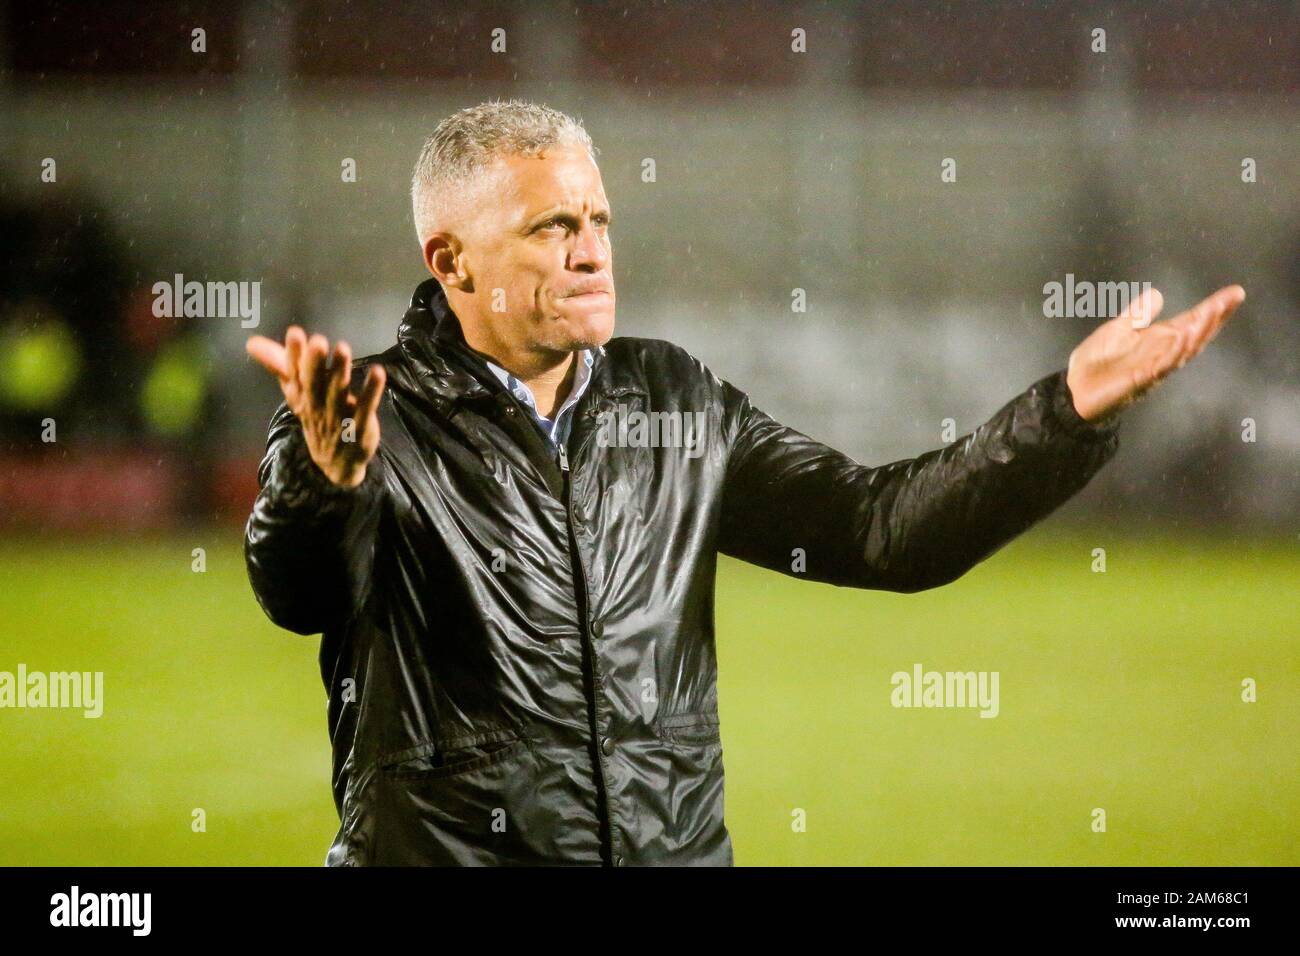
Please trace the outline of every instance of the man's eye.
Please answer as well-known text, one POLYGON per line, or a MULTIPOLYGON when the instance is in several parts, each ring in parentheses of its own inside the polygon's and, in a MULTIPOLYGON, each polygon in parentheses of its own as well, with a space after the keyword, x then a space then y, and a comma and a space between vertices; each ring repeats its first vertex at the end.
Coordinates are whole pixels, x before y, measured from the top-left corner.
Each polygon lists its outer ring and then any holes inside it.
MULTIPOLYGON (((541 224, 540 228, 544 229, 557 228, 568 229, 568 225, 564 220, 556 219, 552 219, 546 221, 541 224)), ((609 228, 610 224, 610 219, 603 217, 596 217, 593 221, 597 227, 609 228)))

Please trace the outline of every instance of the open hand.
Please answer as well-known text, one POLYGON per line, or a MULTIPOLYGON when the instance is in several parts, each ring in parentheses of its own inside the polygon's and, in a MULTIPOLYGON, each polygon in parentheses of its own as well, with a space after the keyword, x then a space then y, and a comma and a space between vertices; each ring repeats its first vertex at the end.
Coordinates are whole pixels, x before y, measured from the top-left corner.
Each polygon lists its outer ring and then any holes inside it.
POLYGON ((287 330, 284 345, 264 336, 253 336, 246 342, 246 352, 278 378, 287 405, 300 421, 312 460, 334 484, 351 489, 363 482, 367 466, 379 445, 378 409, 386 379, 385 369, 376 363, 370 367, 359 397, 350 391, 352 354, 349 344, 341 340, 335 345, 329 367, 325 362, 330 353, 328 340, 321 334, 308 335, 296 324, 287 330))
POLYGON ((1124 312, 1098 327, 1071 353, 1066 377, 1076 410, 1083 419, 1093 421, 1108 417, 1139 398, 1197 354, 1214 337, 1246 296, 1243 288, 1236 284, 1220 289, 1189 310, 1161 323, 1151 322, 1162 308, 1163 298, 1158 290, 1150 289, 1131 302, 1124 312))

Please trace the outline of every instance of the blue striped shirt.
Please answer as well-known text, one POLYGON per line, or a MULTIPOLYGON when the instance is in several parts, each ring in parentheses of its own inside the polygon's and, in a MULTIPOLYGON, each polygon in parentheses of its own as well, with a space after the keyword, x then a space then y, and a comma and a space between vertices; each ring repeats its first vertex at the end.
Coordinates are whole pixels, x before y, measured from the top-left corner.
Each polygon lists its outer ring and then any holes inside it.
POLYGON ((589 384, 594 359, 589 349, 579 353, 582 360, 578 363, 573 384, 569 394, 556 413, 550 419, 540 415, 532 391, 511 373, 485 358, 487 365, 508 390, 531 411, 535 419, 554 447, 566 442, 571 429, 574 408, 589 384))

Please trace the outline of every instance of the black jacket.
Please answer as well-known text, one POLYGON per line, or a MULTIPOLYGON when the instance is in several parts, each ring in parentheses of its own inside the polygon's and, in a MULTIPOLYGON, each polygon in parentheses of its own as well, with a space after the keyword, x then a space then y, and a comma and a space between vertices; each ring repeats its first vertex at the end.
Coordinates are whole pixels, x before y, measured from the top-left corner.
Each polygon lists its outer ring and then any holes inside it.
POLYGON ((467 346, 440 286, 431 278, 418 287, 392 349, 356 362, 354 389, 371 361, 382 362, 390 377, 380 406, 381 447, 357 490, 338 489, 311 463, 296 419, 283 403, 274 415, 245 542, 248 572, 259 602, 274 623, 303 635, 323 632, 320 654, 334 757, 333 789, 341 823, 326 864, 732 864, 732 847, 724 819, 714 637, 715 568, 719 551, 795 577, 853 587, 912 592, 949 583, 1079 491, 1117 449, 1117 420, 1097 427, 1076 415, 1062 370, 1035 383, 973 433, 914 459, 869 468, 773 420, 684 350, 665 341, 616 336, 598 354, 564 454, 556 455, 530 415, 467 346), (639 419, 633 412, 684 414, 639 419))

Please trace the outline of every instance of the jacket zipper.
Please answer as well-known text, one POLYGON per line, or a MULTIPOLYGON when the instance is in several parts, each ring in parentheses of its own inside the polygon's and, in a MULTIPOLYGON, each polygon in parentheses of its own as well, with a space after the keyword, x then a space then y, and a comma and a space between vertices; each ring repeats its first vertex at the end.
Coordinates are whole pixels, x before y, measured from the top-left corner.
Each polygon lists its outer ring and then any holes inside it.
POLYGON ((587 589, 585 572, 572 519, 571 471, 565 442, 557 442, 557 458, 563 479, 563 498, 570 549, 574 566, 575 588, 582 613, 582 624, 585 634, 584 642, 589 650, 591 663, 592 711, 592 728, 596 764, 605 801, 605 824, 608 828, 608 841, 611 856, 616 866, 623 860, 614 830, 607 777, 601 760, 599 714, 596 702, 600 693, 600 688, 597 670, 598 651, 591 625, 590 595, 587 589))

